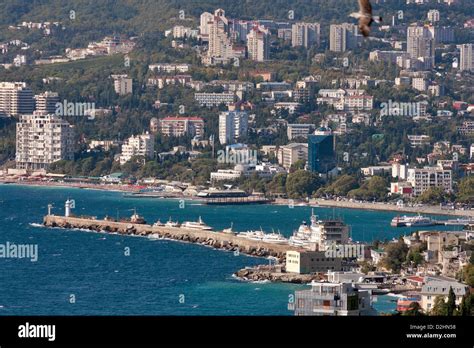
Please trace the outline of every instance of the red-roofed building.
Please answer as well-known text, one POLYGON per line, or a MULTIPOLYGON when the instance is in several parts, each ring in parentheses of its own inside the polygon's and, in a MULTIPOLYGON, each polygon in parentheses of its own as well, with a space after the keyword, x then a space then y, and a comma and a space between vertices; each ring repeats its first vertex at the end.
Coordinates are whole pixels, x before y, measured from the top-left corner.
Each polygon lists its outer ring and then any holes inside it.
POLYGON ((453 107, 454 109, 459 111, 460 110, 465 110, 467 108, 468 104, 466 102, 460 101, 456 101, 454 102, 453 103, 453 107))
POLYGON ((423 284, 424 280, 424 278, 419 276, 410 276, 408 277, 407 278, 407 284, 409 284, 415 287, 416 288, 421 288, 423 284))

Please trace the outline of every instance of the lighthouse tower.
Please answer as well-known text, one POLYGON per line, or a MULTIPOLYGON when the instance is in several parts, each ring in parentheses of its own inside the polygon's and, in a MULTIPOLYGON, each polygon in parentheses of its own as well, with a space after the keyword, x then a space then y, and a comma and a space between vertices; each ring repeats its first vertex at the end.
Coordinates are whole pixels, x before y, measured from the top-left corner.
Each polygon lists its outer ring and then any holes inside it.
POLYGON ((71 210, 73 207, 73 201, 72 201, 68 199, 65 203, 65 217, 69 217, 71 214, 71 210))

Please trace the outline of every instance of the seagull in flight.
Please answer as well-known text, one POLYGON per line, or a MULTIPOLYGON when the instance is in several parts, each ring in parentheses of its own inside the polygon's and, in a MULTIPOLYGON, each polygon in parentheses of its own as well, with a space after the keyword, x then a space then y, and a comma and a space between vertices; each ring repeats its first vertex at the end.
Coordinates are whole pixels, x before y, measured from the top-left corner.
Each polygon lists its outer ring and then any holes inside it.
POLYGON ((370 0, 358 0, 359 4, 359 12, 353 13, 350 16, 359 20, 359 28, 364 37, 368 37, 370 33, 370 27, 374 22, 378 23, 382 22, 382 18, 377 16, 372 16, 372 8, 370 0))

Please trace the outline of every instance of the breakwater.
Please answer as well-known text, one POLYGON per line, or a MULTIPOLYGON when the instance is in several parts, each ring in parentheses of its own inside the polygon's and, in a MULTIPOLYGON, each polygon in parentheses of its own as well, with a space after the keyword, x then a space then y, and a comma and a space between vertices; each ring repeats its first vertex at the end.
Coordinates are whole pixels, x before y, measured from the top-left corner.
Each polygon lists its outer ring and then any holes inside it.
POLYGON ((80 229, 99 232, 117 233, 123 235, 133 235, 147 237, 152 236, 157 236, 161 238, 204 245, 218 249, 237 252, 251 256, 264 257, 273 257, 277 258, 279 263, 284 263, 287 250, 303 250, 289 245, 274 244, 255 240, 246 239, 229 233, 198 230, 179 227, 153 226, 146 224, 139 224, 127 222, 121 222, 82 217, 47 215, 43 219, 43 224, 47 227, 53 227, 69 229, 80 229))
POLYGON ((327 280, 323 273, 308 274, 304 274, 290 273, 284 272, 282 268, 278 266, 270 266, 262 265, 254 267, 248 267, 240 270, 235 273, 234 272, 234 276, 240 279, 245 281, 264 282, 278 282, 298 284, 308 284, 314 281, 318 281, 327 280))

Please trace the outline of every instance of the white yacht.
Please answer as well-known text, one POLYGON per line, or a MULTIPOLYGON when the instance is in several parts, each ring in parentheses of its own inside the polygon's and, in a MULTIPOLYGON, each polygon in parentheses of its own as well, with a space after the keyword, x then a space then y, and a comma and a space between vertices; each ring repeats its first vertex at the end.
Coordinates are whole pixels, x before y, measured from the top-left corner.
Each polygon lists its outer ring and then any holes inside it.
POLYGON ((413 216, 409 216, 403 215, 405 216, 398 216, 392 219, 391 224, 392 227, 420 227, 433 226, 437 224, 436 221, 435 221, 428 217, 420 216, 422 215, 413 216))
POLYGON ((235 234, 235 232, 233 230, 233 224, 232 222, 230 227, 223 230, 222 232, 224 233, 231 234, 235 234))
POLYGON ((183 228, 200 230, 207 231, 211 231, 214 229, 213 228, 205 224, 202 219, 200 215, 199 218, 197 222, 192 222, 188 221, 184 222, 181 226, 183 228))
POLYGON ((263 238, 263 242, 278 244, 288 244, 289 241, 279 233, 271 232, 273 233, 265 234, 263 238))
POLYGON ((259 231, 252 231, 242 232, 236 235, 239 237, 244 238, 251 240, 260 241, 267 243, 280 244, 288 244, 288 240, 279 233, 271 232, 273 233, 266 233, 262 230, 257 230, 259 231))
POLYGON ((168 227, 176 228, 180 227, 180 226, 179 222, 173 222, 170 217, 169 221, 167 222, 166 222, 165 226, 168 227))
POLYGON ((405 227, 407 223, 408 222, 409 222, 410 217, 406 216, 398 216, 393 218, 391 222, 391 226, 394 227, 405 227))
POLYGON ((162 227, 166 225, 163 223, 159 220, 153 224, 153 227, 162 227))
POLYGON ((430 218, 419 215, 414 217, 409 218, 405 225, 408 227, 421 227, 432 226, 436 225, 436 222, 430 218))
POLYGON ((265 235, 265 233, 261 230, 259 231, 252 231, 242 232, 237 235, 239 237, 240 237, 252 240, 262 241, 265 235))

